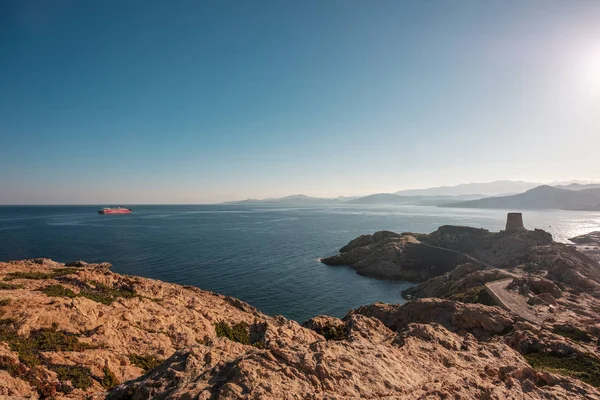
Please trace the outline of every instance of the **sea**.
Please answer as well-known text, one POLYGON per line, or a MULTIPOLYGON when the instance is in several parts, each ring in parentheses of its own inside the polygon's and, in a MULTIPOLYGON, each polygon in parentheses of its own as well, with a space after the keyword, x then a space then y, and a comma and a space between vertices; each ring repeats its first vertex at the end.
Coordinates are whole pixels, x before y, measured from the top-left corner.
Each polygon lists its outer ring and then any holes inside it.
MULTIPOLYGON (((247 302, 269 315, 281 315, 301 322, 320 314, 342 317, 351 309, 378 301, 390 303, 404 303, 400 292, 413 284, 405 282, 395 282, 359 276, 350 267, 330 267, 319 262, 320 258, 338 253, 338 249, 357 236, 382 230, 428 233, 445 224, 480 227, 495 231, 503 229, 507 211, 408 206, 269 207, 263 206, 202 205, 132 205, 133 213, 126 215, 98 215, 99 206, 0 206, 0 261, 44 257, 63 262, 78 260, 113 263, 113 272, 157 279, 174 283, 189 285, 235 297, 247 302)), ((525 211, 524 220, 527 229, 539 228, 549 231, 557 241, 565 241, 570 237, 600 229, 600 213, 567 211, 525 211)))

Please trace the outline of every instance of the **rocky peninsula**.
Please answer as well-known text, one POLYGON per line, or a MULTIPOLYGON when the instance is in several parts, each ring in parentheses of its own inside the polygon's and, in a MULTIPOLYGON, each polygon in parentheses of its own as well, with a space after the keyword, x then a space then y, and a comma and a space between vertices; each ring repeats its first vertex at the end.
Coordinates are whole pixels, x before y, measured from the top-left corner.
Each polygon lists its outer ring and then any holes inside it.
POLYGON ((575 244, 575 246, 579 251, 600 262, 600 230, 568 239, 575 244))
POLYGON ((509 234, 459 227, 443 227, 429 235, 381 233, 356 239, 340 253, 352 253, 361 271, 385 275, 390 267, 407 271, 388 275, 392 277, 409 277, 423 282, 405 294, 414 299, 403 305, 377 303, 350 310, 343 319, 319 315, 301 324, 280 316, 268 316, 240 300, 195 288, 111 272, 109 264, 60 263, 47 259, 0 262, 0 398, 59 399, 355 399, 426 399, 439 398, 468 399, 600 399, 600 359, 596 346, 600 333, 598 293, 598 266, 569 246, 557 244, 543 231, 520 231, 509 234), (522 298, 531 315, 513 308, 512 297, 522 298), (486 286, 501 282, 498 293, 486 286), (395 257, 386 261, 379 252, 395 257))

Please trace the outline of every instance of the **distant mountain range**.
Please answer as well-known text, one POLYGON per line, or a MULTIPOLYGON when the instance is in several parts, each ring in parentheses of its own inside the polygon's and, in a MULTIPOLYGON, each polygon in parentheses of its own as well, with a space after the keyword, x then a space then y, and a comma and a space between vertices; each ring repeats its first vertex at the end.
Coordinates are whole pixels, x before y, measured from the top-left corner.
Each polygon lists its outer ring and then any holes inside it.
POLYGON ((472 195, 476 194, 484 196, 490 196, 520 193, 543 184, 539 183, 520 181, 512 181, 504 180, 484 183, 469 183, 452 186, 432 187, 434 188, 404 190, 396 192, 393 194, 404 196, 453 196, 472 195))
POLYGON ((585 185, 586 187, 577 186, 571 190, 553 186, 543 185, 516 195, 496 197, 490 197, 476 200, 446 204, 445 207, 466 208, 491 208, 517 210, 528 209, 553 209, 576 210, 589 210, 591 211, 600 210, 600 185, 585 185))
POLYGON ((536 209, 600 210, 600 184, 596 183, 566 182, 554 182, 555 186, 542 185, 531 182, 517 181, 497 181, 486 183, 473 183, 454 186, 412 190, 405 190, 394 193, 382 193, 356 197, 319 198, 302 195, 295 195, 279 198, 261 199, 251 199, 222 203, 232 205, 253 205, 305 207, 312 206, 358 205, 404 205, 437 206, 464 208, 536 209), (501 196, 489 194, 498 192, 501 196))
POLYGON ((400 196, 395 194, 381 193, 360 197, 319 198, 302 195, 295 195, 278 198, 260 200, 252 199, 223 203, 229 205, 250 205, 303 206, 345 205, 427 205, 432 206, 448 204, 450 202, 456 202, 481 198, 484 197, 480 195, 462 196, 400 196))
POLYGON ((408 196, 402 196, 395 194, 381 193, 357 198, 346 202, 346 204, 378 205, 429 205, 431 206, 447 204, 449 201, 470 200, 482 198, 484 196, 478 195, 450 196, 426 196, 422 195, 408 196))
POLYGON ((255 199, 248 199, 240 201, 235 201, 223 203, 221 204, 234 205, 267 205, 290 206, 306 206, 329 205, 344 204, 345 202, 340 198, 320 198, 303 195, 292 195, 287 197, 266 199, 261 200, 255 199))

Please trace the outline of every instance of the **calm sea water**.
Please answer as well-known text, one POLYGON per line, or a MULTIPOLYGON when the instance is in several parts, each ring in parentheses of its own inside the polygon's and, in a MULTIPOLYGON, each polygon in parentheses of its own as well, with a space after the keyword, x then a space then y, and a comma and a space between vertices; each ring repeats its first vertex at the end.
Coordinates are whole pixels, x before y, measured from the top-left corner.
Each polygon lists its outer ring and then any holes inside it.
MULTIPOLYGON (((325 266, 318 262, 318 258, 336 253, 339 248, 358 235, 384 229, 395 231, 431 232, 442 224, 459 224, 498 230, 503 229, 506 212, 497 210, 465 210, 430 207, 353 207, 289 208, 215 205, 175 206, 133 206, 134 213, 127 215, 97 215, 97 206, 70 206, 0 207, 0 260, 46 257, 59 261, 82 259, 91 262, 111 261, 115 272, 159 279, 175 283, 192 285, 239 298, 272 315, 278 314, 301 321, 319 314, 342 316, 350 309, 377 301, 396 303, 403 302, 399 292, 411 284, 402 282, 391 282, 362 277, 349 268, 325 266)), ((600 229, 600 213, 547 211, 524 213, 526 227, 539 227, 549 231, 559 240, 600 229)))

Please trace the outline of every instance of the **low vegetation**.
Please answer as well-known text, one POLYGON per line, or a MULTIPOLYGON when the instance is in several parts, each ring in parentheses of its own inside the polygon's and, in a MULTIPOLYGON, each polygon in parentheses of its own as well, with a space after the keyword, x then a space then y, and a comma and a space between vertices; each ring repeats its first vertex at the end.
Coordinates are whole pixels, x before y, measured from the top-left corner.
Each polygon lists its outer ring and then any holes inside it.
POLYGON ((266 346, 263 334, 253 339, 251 339, 249 324, 242 322, 230 326, 225 322, 220 322, 215 324, 215 330, 218 337, 225 337, 230 340, 236 342, 247 345, 250 345, 263 350, 266 346))
POLYGON ((111 389, 120 384, 115 375, 109 368, 110 367, 106 366, 103 369, 104 376, 100 382, 102 386, 106 389, 111 389))
POLYGON ((241 322, 231 326, 231 327, 225 322, 218 322, 215 326, 216 333, 218 337, 225 337, 232 341, 248 345, 250 345, 250 336, 248 326, 248 324, 241 322))
POLYGON ((581 342, 588 343, 592 342, 592 337, 586 332, 578 328, 571 326, 559 326, 554 328, 554 332, 557 334, 575 341, 579 341, 581 342))
POLYGON ((89 368, 77 365, 56 365, 49 367, 56 372, 59 380, 64 382, 65 381, 70 381, 72 386, 75 388, 84 390, 90 387, 93 383, 91 375, 91 371, 89 368))
POLYGON ((3 281, 10 281, 16 279, 28 279, 37 280, 52 279, 63 276, 73 274, 77 272, 77 268, 60 268, 52 270, 51 272, 25 272, 21 271, 8 273, 5 277, 3 281))
POLYGON ((524 356, 533 368, 540 370, 558 374, 575 378, 596 387, 600 387, 600 359, 587 355, 561 356, 557 356, 546 353, 531 353, 524 356))
POLYGON ((94 286, 83 290, 78 294, 81 296, 106 305, 111 305, 117 298, 126 298, 128 299, 137 297, 136 292, 131 288, 124 287, 122 288, 113 288, 98 282, 93 281, 89 283, 94 286))
MULTIPOLYGON (((1 319, 0 324, 0 341, 7 343, 11 351, 17 352, 18 362, 8 357, 0 357, 0 369, 6 370, 11 376, 22 378, 35 388, 41 398, 52 398, 54 392, 69 390, 69 385, 58 385, 45 382, 44 373, 39 367, 45 363, 41 353, 47 351, 81 351, 92 347, 84 343, 81 343, 76 335, 58 329, 58 325, 54 323, 51 327, 34 330, 27 336, 19 334, 17 322, 12 319, 1 319)), ((89 368, 80 366, 58 365, 45 365, 56 372, 59 380, 63 382, 70 381, 74 388, 87 389, 93 382, 89 368)))
POLYGON ((1 299, 0 302, 0 306, 6 306, 10 304, 11 300, 9 299, 1 299))
POLYGON ((348 338, 348 333, 344 326, 326 325, 321 329, 320 334, 328 340, 344 340, 348 338))
POLYGON ((59 284, 46 287, 43 291, 45 294, 51 297, 65 297, 69 298, 82 297, 107 305, 111 304, 118 298, 133 298, 138 296, 132 288, 113 288, 98 282, 90 282, 90 286, 81 290, 78 294, 71 290, 59 284))
POLYGON ((4 370, 8 372, 10 376, 24 380, 35 390, 42 399, 53 398, 58 386, 48 382, 43 379, 43 373, 37 369, 29 369, 23 364, 7 356, 0 356, 0 370, 4 370))
POLYGON ((52 297, 64 297, 73 298, 77 297, 77 294, 71 290, 59 284, 55 285, 53 285, 46 287, 43 291, 47 296, 52 297))
POLYGON ((129 359, 132 364, 140 368, 145 372, 149 371, 153 369, 157 366, 162 363, 163 360, 159 359, 153 355, 147 354, 149 355, 130 354, 129 359))
POLYGON ((485 286, 478 286, 471 289, 466 292, 460 293, 455 294, 450 297, 451 300, 458 301, 465 303, 477 303, 487 305, 495 305, 494 301, 485 288, 485 286))
POLYGON ((20 285, 9 284, 4 282, 0 282, 0 290, 11 290, 20 289, 23 287, 20 285))

